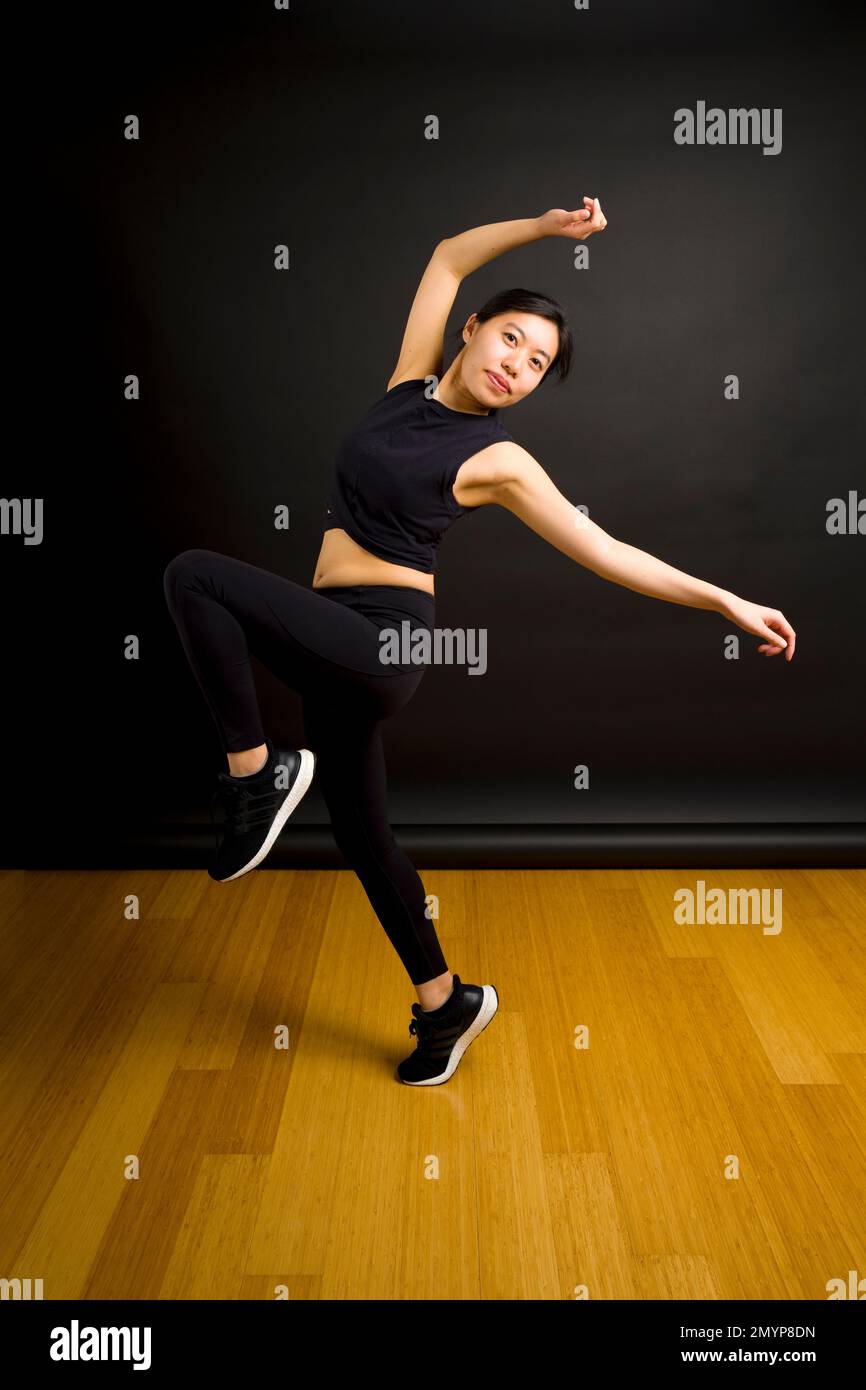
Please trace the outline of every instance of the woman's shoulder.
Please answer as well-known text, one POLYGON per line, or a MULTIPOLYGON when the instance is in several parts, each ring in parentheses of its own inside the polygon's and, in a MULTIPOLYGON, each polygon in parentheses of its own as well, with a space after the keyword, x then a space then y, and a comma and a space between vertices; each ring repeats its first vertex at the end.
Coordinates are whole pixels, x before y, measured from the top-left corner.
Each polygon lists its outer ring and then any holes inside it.
POLYGON ((423 386, 426 380, 426 377, 405 377, 398 380, 389 382, 386 391, 385 395, 391 395, 394 391, 401 390, 411 387, 416 388, 423 386))

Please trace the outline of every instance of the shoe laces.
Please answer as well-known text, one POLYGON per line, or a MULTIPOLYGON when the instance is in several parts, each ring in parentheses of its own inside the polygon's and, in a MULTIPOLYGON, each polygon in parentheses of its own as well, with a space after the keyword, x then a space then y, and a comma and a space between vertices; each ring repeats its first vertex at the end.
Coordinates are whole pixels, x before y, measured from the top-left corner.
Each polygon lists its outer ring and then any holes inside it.
MULTIPOLYGON (((439 1027, 453 1027, 453 1019, 449 1012, 449 1017, 447 1023, 437 1022, 431 1019, 414 1015, 409 1025, 409 1033, 417 1038, 418 1048, 423 1047, 433 1036, 439 1027)), ((453 1003, 458 986, 462 992, 463 985, 458 976, 454 976, 454 984, 448 1002, 453 1003)))
POLYGON ((426 1042, 430 1039, 435 1029, 435 1025, 427 1020, 413 1018, 409 1025, 409 1033, 417 1038, 417 1043, 418 1047, 423 1047, 426 1042))
POLYGON ((257 786, 246 785, 242 782, 229 782, 221 783, 211 797, 210 806, 211 824, 216 836, 218 851, 229 838, 269 824, 273 820, 275 798, 280 795, 268 777, 257 786), (214 806, 219 799, 225 810, 222 843, 219 838, 219 824, 214 815, 214 806))

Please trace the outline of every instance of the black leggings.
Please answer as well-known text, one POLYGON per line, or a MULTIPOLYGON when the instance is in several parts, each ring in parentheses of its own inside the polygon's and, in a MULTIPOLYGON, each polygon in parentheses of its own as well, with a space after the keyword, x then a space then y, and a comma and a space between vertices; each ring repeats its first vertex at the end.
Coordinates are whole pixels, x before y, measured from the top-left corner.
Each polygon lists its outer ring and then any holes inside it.
MULTIPOLYGON (((425 889, 416 869, 396 842, 387 816, 386 771, 380 724, 410 701, 427 668, 422 664, 388 664, 381 659, 379 632, 387 626, 408 635, 420 627, 432 631, 436 600, 418 588, 372 585, 311 589, 242 561, 209 550, 191 549, 176 556, 165 569, 164 592, 185 651, 215 721, 226 753, 242 751, 265 743, 250 659, 250 653, 302 697, 305 744, 316 754, 316 770, 337 846, 358 879, 414 985, 425 983, 449 970, 427 910, 425 889)), ((398 655, 408 656, 408 642, 398 655)))

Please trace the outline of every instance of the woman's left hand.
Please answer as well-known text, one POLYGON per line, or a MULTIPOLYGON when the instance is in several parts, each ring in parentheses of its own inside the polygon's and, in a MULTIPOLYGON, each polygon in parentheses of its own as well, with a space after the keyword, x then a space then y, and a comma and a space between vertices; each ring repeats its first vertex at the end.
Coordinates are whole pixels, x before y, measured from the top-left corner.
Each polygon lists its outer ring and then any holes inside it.
POLYGON ((551 209, 537 220, 542 236, 564 236, 574 240, 583 240, 595 232, 603 230, 607 226, 607 221, 602 212, 598 198, 583 197, 584 208, 571 211, 560 209, 551 209))
POLYGON ((767 656, 773 656, 784 650, 787 662, 793 659, 796 641, 796 632, 780 611, 744 600, 732 594, 720 610, 746 631, 771 640, 763 642, 756 650, 767 656))

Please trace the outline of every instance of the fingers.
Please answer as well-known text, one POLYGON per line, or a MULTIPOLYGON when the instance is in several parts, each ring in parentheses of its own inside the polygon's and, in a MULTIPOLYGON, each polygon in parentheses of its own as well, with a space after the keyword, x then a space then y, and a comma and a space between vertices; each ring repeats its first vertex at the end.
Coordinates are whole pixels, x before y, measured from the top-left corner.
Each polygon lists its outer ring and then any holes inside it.
POLYGON ((775 612, 767 612, 763 619, 764 633, 773 639, 771 643, 760 645, 758 650, 771 657, 784 650, 786 657, 789 662, 793 657, 796 645, 796 634, 794 630, 781 613, 775 612))
POLYGON ((796 645, 796 632, 781 612, 775 612, 765 617, 765 625, 774 636, 779 633, 785 642, 785 647, 779 646, 778 650, 786 650, 786 658, 789 662, 793 657, 796 645))
POLYGON ((607 222, 601 209, 600 203, 598 197, 592 198, 584 196, 583 201, 587 206, 587 212, 590 214, 585 223, 588 236, 593 232, 602 230, 606 227, 607 222))
POLYGON ((772 640, 763 642, 758 646, 758 651, 766 656, 772 657, 784 651, 788 662, 793 658, 796 645, 796 632, 782 613, 778 610, 760 608, 754 615, 758 622, 755 626, 747 629, 772 640))
POLYGON ((794 630, 784 617, 780 613, 779 617, 783 634, 787 640, 787 650, 786 655, 789 662, 793 657, 796 644, 796 634, 794 630))

